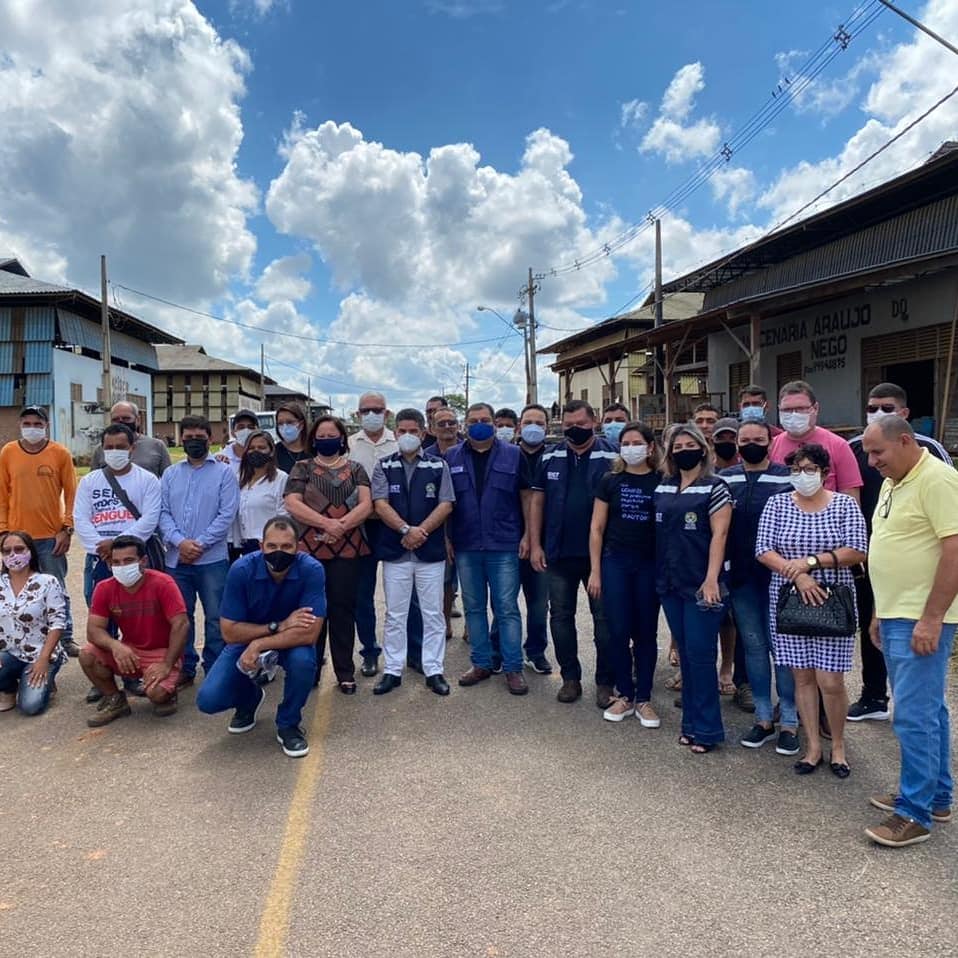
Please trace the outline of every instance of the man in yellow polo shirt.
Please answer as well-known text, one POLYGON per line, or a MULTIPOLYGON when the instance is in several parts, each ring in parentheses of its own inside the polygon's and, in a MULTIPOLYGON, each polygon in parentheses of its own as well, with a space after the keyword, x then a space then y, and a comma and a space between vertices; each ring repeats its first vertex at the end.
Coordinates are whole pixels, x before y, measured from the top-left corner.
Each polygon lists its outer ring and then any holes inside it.
POLYGON ((871 628, 871 640, 883 650, 895 702, 893 725, 902 752, 898 794, 871 797, 871 805, 892 813, 882 824, 864 829, 867 836, 880 845, 901 847, 928 840, 932 822, 950 822, 953 786, 950 764, 949 715, 945 697, 948 662, 958 622, 958 473, 917 444, 913 429, 904 418, 888 416, 866 428, 862 442, 870 463, 884 478, 873 520, 867 567, 875 596, 875 616, 871 628))

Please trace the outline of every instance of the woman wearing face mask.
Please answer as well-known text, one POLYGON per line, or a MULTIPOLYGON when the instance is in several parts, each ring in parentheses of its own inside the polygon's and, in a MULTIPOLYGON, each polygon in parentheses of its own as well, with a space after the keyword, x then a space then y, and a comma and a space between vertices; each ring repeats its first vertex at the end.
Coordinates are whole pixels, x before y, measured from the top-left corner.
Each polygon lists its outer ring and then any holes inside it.
POLYGON ((288 477, 285 472, 277 468, 274 442, 270 434, 264 431, 256 431, 249 437, 240 463, 239 484, 239 506, 232 533, 231 560, 258 550, 265 523, 274 516, 287 514, 284 502, 284 493, 288 477))
MULTIPOLYGON (((755 560, 755 546, 759 520, 765 505, 771 497, 792 491, 789 467, 769 461, 769 449, 772 437, 769 425, 763 420, 742 423, 738 429, 736 451, 742 462, 721 472, 731 491, 734 505, 726 552, 730 567, 728 579, 731 604, 739 639, 743 643, 748 671, 755 702, 755 725, 739 742, 745 747, 758 748, 775 737, 771 684, 770 656, 774 657, 769 622, 769 571, 755 560)), ((788 666, 776 665, 775 676, 781 714, 781 728, 776 747, 778 754, 793 755, 799 751, 794 679, 788 666)))
POLYGON ((339 689, 345 694, 354 694, 356 690, 353 659, 357 586, 360 569, 358 559, 370 551, 363 535, 363 524, 372 511, 370 480, 362 465, 347 458, 347 433, 342 421, 327 414, 315 420, 307 438, 314 454, 312 460, 296 462, 286 484, 285 501, 288 512, 304 528, 299 547, 322 562, 326 574, 327 618, 317 644, 317 659, 322 663, 328 630, 333 665, 339 689))
POLYGON ((619 722, 635 713, 644 728, 659 728, 660 720, 650 701, 657 654, 657 627, 660 606, 655 583, 655 528, 654 493, 662 477, 655 470, 657 455, 652 429, 640 422, 626 423, 619 437, 619 457, 614 460, 612 470, 601 479, 595 496, 590 533, 591 571, 587 588, 591 597, 602 600, 607 622, 617 695, 602 715, 608 721, 619 722))
POLYGON ((66 608, 63 590, 54 576, 41 573, 39 556, 33 538, 25 532, 6 532, 0 538, 0 558, 3 567, 0 576, 0 712, 12 710, 17 704, 23 714, 36 715, 45 710, 55 689, 55 676, 67 659, 58 643, 66 622, 66 608))
POLYGON ((849 496, 827 490, 824 486, 830 467, 829 455, 823 446, 812 443, 799 446, 786 460, 794 493, 771 498, 764 508, 758 526, 755 550, 759 562, 771 571, 769 590, 771 636, 777 665, 791 667, 795 678, 797 706, 806 734, 806 753, 794 766, 797 774, 806 775, 814 772, 823 760, 819 721, 819 689, 822 695, 832 737, 831 770, 838 778, 847 778, 850 773, 845 751, 844 730, 848 704, 843 674, 851 669, 855 637, 821 638, 788 635, 778 632, 775 612, 781 585, 791 582, 806 603, 819 605, 827 598, 823 585, 836 580, 852 589, 854 585, 850 567, 866 560, 867 539, 865 522, 857 503, 849 496))
POLYGON ((307 421, 305 412, 302 406, 295 402, 289 402, 279 406, 276 411, 277 432, 280 438, 275 446, 277 468, 288 475, 296 462, 308 459, 312 456, 306 441, 307 421))
POLYGON ((719 628, 725 614, 723 572, 726 542, 732 511, 730 490, 724 480, 714 475, 711 454, 705 436, 692 424, 673 426, 668 435, 664 477, 655 492, 657 589, 679 655, 682 683, 682 733, 678 742, 698 754, 710 753, 724 738, 715 666, 719 628))

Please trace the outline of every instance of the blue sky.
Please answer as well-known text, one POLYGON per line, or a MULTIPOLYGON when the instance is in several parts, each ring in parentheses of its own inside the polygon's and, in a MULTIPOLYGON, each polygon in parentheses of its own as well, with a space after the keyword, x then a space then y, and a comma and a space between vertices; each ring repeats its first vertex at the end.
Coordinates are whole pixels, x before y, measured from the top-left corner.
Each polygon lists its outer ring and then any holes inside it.
MULTIPOLYGON (((484 302, 511 316, 526 270, 570 262, 609 242, 696 172, 815 50, 836 48, 830 36, 855 11, 862 31, 801 96, 662 221, 666 277, 680 274, 761 234, 861 160, 954 85, 954 58, 887 11, 865 26, 878 1, 797 5, 700 0, 666 4, 565 0, 409 0, 344 4, 283 0, 102 0, 79 11, 71 0, 12 0, 0 10, 0 63, 6 94, 0 109, 0 252, 22 255, 36 276, 96 289, 98 253, 108 254, 112 281, 222 318, 207 319, 116 289, 121 305, 222 357, 257 365, 261 342, 274 378, 327 395, 348 411, 365 385, 385 390, 394 408, 461 385, 465 362, 472 364, 477 392, 497 403, 519 403, 524 391, 519 338, 474 305, 484 302)), ((542 343, 614 313, 649 282, 652 266, 651 233, 584 270, 543 282, 537 309, 542 343)), ((921 163, 945 139, 958 137, 958 111, 953 101, 827 198, 835 201, 921 163)), ((958 34, 958 0, 925 0, 903 4, 953 40, 958 34)), ((551 401, 556 381, 543 365, 541 396, 551 401)))

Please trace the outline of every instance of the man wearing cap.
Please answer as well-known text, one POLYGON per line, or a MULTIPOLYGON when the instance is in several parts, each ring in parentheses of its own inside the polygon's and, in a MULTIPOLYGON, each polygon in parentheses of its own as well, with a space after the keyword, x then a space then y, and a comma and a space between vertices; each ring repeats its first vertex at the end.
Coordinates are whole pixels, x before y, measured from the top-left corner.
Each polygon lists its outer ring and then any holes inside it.
MULTIPOLYGON (((124 425, 134 433, 134 443, 130 458, 133 464, 152 473, 159 478, 163 472, 171 463, 169 451, 165 443, 161 440, 142 434, 141 429, 140 413, 136 404, 128 401, 121 401, 114 404, 110 411, 111 425, 124 425)), ((91 461, 90 470, 104 469, 105 464, 104 449, 102 443, 94 451, 91 461)))
POLYGON ((41 571, 55 576, 63 587, 66 600, 66 624, 59 641, 69 656, 76 657, 80 652, 73 638, 73 623, 69 596, 66 590, 67 555, 74 530, 72 517, 77 481, 71 454, 64 446, 48 438, 49 419, 46 409, 33 405, 23 408, 19 415, 20 439, 5 444, 0 452, 0 531, 24 531, 34 538, 39 556, 41 571))
POLYGON ((232 419, 232 430, 233 440, 229 443, 216 455, 216 459, 229 465, 238 478, 240 463, 249 436, 260 427, 257 414, 251 409, 239 409, 232 419))

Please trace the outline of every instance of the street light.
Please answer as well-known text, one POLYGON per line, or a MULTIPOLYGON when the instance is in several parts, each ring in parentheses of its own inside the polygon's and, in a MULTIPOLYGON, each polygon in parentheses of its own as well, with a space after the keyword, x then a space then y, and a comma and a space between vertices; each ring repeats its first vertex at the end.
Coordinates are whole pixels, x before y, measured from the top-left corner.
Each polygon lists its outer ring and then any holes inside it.
POLYGON ((534 332, 527 313, 520 309, 515 310, 512 325, 494 308, 482 305, 478 305, 476 310, 492 312, 512 331, 514 327, 521 330, 523 335, 526 385, 526 404, 537 401, 536 396, 534 342, 534 332))

